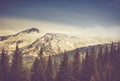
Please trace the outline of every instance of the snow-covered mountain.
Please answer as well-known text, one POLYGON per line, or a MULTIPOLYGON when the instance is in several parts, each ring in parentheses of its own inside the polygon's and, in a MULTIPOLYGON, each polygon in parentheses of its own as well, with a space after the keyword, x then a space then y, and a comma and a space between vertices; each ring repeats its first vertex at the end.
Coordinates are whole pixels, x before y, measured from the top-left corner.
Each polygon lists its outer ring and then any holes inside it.
POLYGON ((30 28, 32 29, 25 30, 13 35, 4 36, 0 36, 0 47, 2 50, 3 46, 7 51, 12 53, 15 49, 16 43, 19 43, 19 48, 20 46, 21 51, 24 55, 25 57, 30 56, 37 56, 39 52, 41 47, 42 47, 44 52, 44 56, 55 55, 62 53, 65 51, 70 51, 75 49, 78 48, 87 46, 100 44, 107 43, 111 42, 111 39, 103 38, 87 37, 73 35, 69 35, 58 33, 47 33, 44 35, 42 35, 37 28, 30 28))
POLYGON ((78 48, 87 46, 100 44, 107 43, 111 42, 112 41, 104 38, 93 38, 95 37, 91 38, 87 38, 79 36, 74 36, 68 35, 57 33, 46 33, 45 35, 38 39, 36 41, 29 45, 22 48, 22 53, 26 56, 30 56, 28 55, 33 56, 37 56, 39 52, 39 51, 41 48, 42 47, 44 52, 44 56, 55 55, 62 53, 65 51, 70 51, 75 49, 78 48))
POLYGON ((21 48, 30 44, 36 40, 37 38, 41 37, 41 34, 37 28, 30 28, 32 29, 28 29, 20 32, 16 34, 5 36, 0 36, 0 49, 2 49, 4 47, 7 51, 11 52, 15 50, 16 43, 19 43, 19 47, 21 48))
POLYGON ((12 55, 14 51, 16 46, 16 43, 19 43, 19 47, 24 57, 24 60, 25 64, 32 64, 33 60, 34 62, 35 57, 37 57, 42 46, 43 50, 43 53, 45 57, 49 56, 49 55, 57 57, 55 56, 61 56, 61 54, 65 52, 69 52, 70 55, 73 54, 74 50, 78 48, 88 47, 90 46, 107 43, 112 43, 110 42, 115 40, 106 38, 92 37, 85 37, 78 35, 79 36, 75 35, 69 35, 58 33, 47 33, 43 35, 37 28, 30 28, 32 29, 25 30, 13 35, 4 36, 0 36, 0 51, 1 53, 1 49, 4 47, 7 52, 8 50, 8 54, 12 55))

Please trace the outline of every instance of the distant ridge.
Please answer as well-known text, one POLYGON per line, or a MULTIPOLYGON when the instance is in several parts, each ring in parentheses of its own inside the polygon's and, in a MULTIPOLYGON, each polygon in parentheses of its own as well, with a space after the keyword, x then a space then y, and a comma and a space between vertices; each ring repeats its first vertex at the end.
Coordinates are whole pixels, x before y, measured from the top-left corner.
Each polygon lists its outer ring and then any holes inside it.
POLYGON ((27 33, 25 34, 34 32, 39 33, 40 33, 39 29, 35 28, 31 28, 26 30, 16 33, 18 34, 8 35, 4 36, 0 36, 0 41, 2 41, 8 39, 8 38, 18 36, 20 34, 27 33))
POLYGON ((39 29, 35 28, 31 28, 20 32, 18 33, 28 33, 35 32, 40 33, 39 29))
POLYGON ((14 50, 15 46, 15 44, 19 42, 19 47, 22 47, 30 44, 34 42, 36 39, 41 37, 41 33, 40 33, 39 29, 35 28, 31 28, 17 33, 15 34, 4 36, 0 36, 0 48, 4 47, 10 51, 14 50))

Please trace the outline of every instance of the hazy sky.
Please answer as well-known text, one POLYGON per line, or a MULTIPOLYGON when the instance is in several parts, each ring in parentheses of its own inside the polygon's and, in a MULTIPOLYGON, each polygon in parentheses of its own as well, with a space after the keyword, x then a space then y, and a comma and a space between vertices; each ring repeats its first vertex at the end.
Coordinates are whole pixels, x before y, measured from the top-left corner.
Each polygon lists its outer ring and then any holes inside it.
POLYGON ((119 31, 118 31, 120 28, 120 0, 0 0, 0 34, 11 33, 20 31, 28 28, 35 27, 40 29, 40 31, 47 32, 55 32, 74 33, 81 34, 85 35, 86 34, 100 36, 100 35, 103 36, 103 35, 108 36, 115 36, 119 37, 120 35, 119 31))

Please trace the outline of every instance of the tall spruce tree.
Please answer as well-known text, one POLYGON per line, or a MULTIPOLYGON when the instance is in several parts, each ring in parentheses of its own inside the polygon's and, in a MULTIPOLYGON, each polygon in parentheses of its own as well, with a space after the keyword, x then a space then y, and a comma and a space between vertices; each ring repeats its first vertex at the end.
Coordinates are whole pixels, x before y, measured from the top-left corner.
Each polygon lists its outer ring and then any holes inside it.
POLYGON ((120 79, 119 80, 120 68, 120 64, 119 66, 120 60, 119 62, 120 57, 119 52, 120 54, 119 48, 120 50, 119 43, 118 46, 114 46, 113 50, 114 56, 112 59, 113 59, 112 64, 112 81, 119 81, 120 79))
POLYGON ((115 80, 118 81, 120 81, 120 76, 119 78, 120 72, 120 43, 118 43, 117 51, 116 55, 117 53, 116 62, 116 66, 115 70, 116 74, 115 80))
POLYGON ((94 64, 93 66, 93 61, 92 60, 94 59, 92 59, 90 54, 89 53, 88 48, 86 51, 85 58, 82 62, 82 66, 81 77, 81 81, 90 81, 90 79, 93 74, 94 64))
POLYGON ((112 63, 113 59, 112 61, 113 53, 113 41, 112 44, 111 44, 109 49, 109 45, 106 44, 105 50, 104 54, 105 52, 104 57, 103 61, 104 60, 103 68, 104 66, 104 81, 111 81, 112 79, 112 63))
POLYGON ((104 71, 104 81, 109 81, 109 72, 110 60, 110 56, 109 51, 107 43, 106 45, 104 55, 104 65, 103 63, 104 71))
POLYGON ((47 81, 53 81, 53 78, 54 74, 52 61, 50 56, 49 56, 47 65, 46 70, 46 77, 47 81))
POLYGON ((109 61, 108 54, 108 45, 106 44, 104 54, 103 59, 104 63, 103 66, 105 68, 108 61, 109 61))
POLYGON ((23 58, 21 52, 19 50, 18 44, 16 44, 16 49, 13 55, 11 69, 11 78, 12 80, 10 81, 26 81, 25 74, 24 76, 23 63, 23 58))
POLYGON ((71 77, 69 73, 69 61, 68 54, 65 53, 63 56, 63 61, 62 59, 61 63, 59 67, 59 70, 57 76, 57 81, 70 81, 70 77, 71 77))
POLYGON ((100 77, 97 64, 97 55, 95 47, 93 47, 92 50, 92 54, 94 66, 94 72, 93 76, 95 77, 95 80, 100 81, 100 77))
POLYGON ((58 61, 56 60, 55 59, 53 65, 54 75, 54 79, 56 79, 56 77, 59 67, 58 61))
POLYGON ((39 61, 38 58, 36 58, 32 66, 31 71, 31 81, 37 81, 35 80, 39 78, 36 78, 40 76, 37 74, 38 65, 39 61))
POLYGON ((41 46, 41 48, 39 52, 38 57, 41 59, 42 63, 41 61, 44 71, 46 67, 46 61, 44 57, 43 59, 43 54, 44 56, 43 51, 43 46, 41 46))
POLYGON ((1 57, 0 59, 0 81, 2 81, 2 70, 1 65, 2 67, 1 61, 1 57))
MULTIPOLYGON (((38 56, 33 64, 32 68, 32 72, 31 81, 47 81, 45 75, 45 71, 43 63, 44 64, 43 62, 45 61, 43 61, 44 59, 42 55, 43 53, 43 51, 41 51, 40 50, 39 57, 38 56)), ((42 48, 40 49, 42 50, 42 48)))
POLYGON ((43 68, 41 59, 40 58, 36 58, 34 65, 35 64, 33 67, 36 69, 33 69, 31 79, 31 81, 46 81, 45 73, 43 68))
POLYGON ((9 58, 7 54, 6 55, 3 47, 0 60, 0 81, 9 81, 9 77, 10 79, 9 74, 9 58))
POLYGON ((80 81, 81 77, 81 66, 80 57, 79 50, 77 48, 76 55, 75 53, 73 63, 72 70, 72 74, 74 81, 80 81))
POLYGON ((100 81, 104 81, 104 65, 103 67, 104 63, 103 58, 103 53, 102 46, 100 46, 98 55, 97 59, 97 63, 99 75, 100 77, 100 81))
POLYGON ((107 62, 106 68, 107 72, 106 74, 107 76, 107 81, 112 81, 112 71, 113 67, 112 69, 113 59, 111 58, 114 58, 114 46, 112 41, 111 47, 109 48, 111 48, 110 51, 110 53, 108 50, 109 53, 107 59, 108 59, 107 62))

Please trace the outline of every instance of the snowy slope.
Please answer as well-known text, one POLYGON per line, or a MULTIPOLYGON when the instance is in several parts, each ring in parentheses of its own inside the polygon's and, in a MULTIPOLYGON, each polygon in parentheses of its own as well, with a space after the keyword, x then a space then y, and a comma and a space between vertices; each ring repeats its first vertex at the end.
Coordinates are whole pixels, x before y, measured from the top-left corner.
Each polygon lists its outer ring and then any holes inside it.
POLYGON ((44 52, 44 56, 55 55, 61 53, 63 53, 65 51, 70 51, 75 49, 78 48, 86 46, 95 45, 99 44, 108 43, 112 41, 112 39, 103 38, 87 37, 73 35, 69 35, 58 33, 46 33, 46 34, 42 36, 42 32, 41 34, 37 28, 32 28, 27 30, 26 30, 13 35, 4 36, 0 36, 0 49, 4 48, 3 47, 9 52, 7 53, 12 53, 15 49, 16 43, 19 43, 19 47, 21 48, 21 52, 23 53, 25 57, 30 56, 37 56, 42 45, 42 47, 44 52))
POLYGON ((46 34, 40 38, 36 40, 36 41, 29 45, 22 48, 22 54, 23 52, 25 56, 30 56, 28 55, 33 56, 37 56, 37 54, 38 54, 41 47, 42 46, 44 52, 44 56, 55 55, 60 53, 64 53, 62 52, 67 51, 74 50, 74 49, 86 46, 95 45, 99 44, 108 43, 112 41, 110 39, 100 38, 86 38, 79 36, 74 36, 62 34, 56 33, 48 33, 46 34))
POLYGON ((38 37, 41 37, 41 34, 38 29, 34 28, 30 28, 32 29, 28 29, 26 30, 13 35, 4 36, 0 36, 0 49, 4 48, 3 47, 10 52, 15 50, 16 43, 19 43, 19 46, 20 48, 30 44, 35 41, 38 37))
POLYGON ((26 30, 13 35, 4 36, 0 36, 0 52, 3 47, 4 47, 6 51, 7 50, 10 55, 14 52, 16 44, 17 43, 19 43, 19 46, 21 51, 24 56, 24 63, 27 64, 32 64, 35 58, 33 57, 37 57, 42 46, 43 50, 44 56, 48 56, 51 55, 55 56, 59 56, 66 51, 70 53, 68 54, 73 54, 73 52, 71 52, 77 48, 87 47, 96 45, 101 44, 112 43, 110 42, 115 40, 107 38, 91 37, 87 37, 72 35, 63 34, 59 33, 47 33, 44 35, 40 32, 39 31, 39 30, 35 28, 31 28, 31 29, 26 30))

